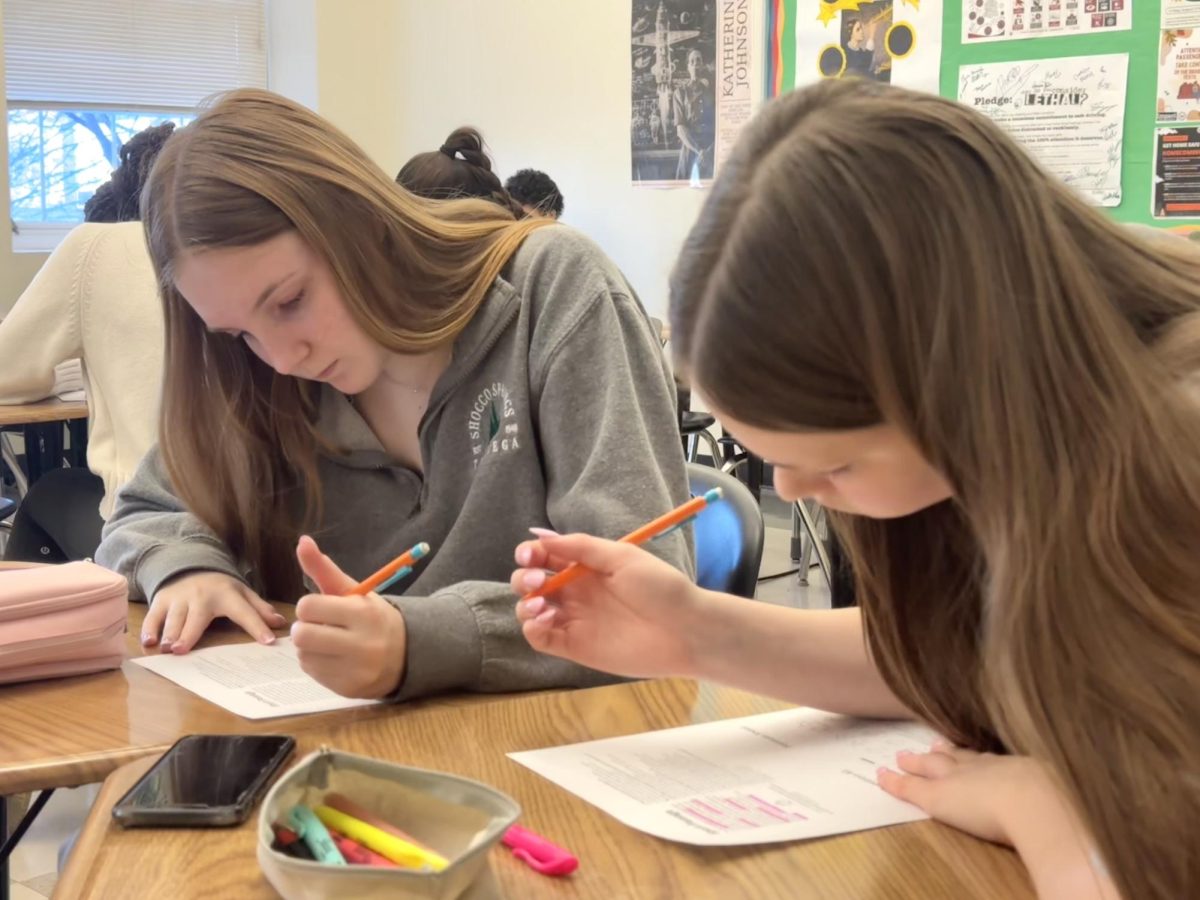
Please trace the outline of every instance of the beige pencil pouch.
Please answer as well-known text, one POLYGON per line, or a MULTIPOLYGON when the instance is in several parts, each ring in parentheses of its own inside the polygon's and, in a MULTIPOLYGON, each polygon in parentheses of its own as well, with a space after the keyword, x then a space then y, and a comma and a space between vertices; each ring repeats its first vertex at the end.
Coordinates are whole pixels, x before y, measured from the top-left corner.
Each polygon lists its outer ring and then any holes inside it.
POLYGON ((397 898, 429 898, 433 900, 492 896, 486 855, 520 814, 520 806, 508 796, 480 782, 324 748, 305 757, 273 786, 260 808, 257 830, 257 857, 268 880, 285 900, 311 900, 397 898), (272 849, 272 822, 286 822, 289 810, 298 802, 315 808, 329 791, 343 794, 447 858, 450 864, 438 873, 357 865, 333 866, 295 858, 272 849))

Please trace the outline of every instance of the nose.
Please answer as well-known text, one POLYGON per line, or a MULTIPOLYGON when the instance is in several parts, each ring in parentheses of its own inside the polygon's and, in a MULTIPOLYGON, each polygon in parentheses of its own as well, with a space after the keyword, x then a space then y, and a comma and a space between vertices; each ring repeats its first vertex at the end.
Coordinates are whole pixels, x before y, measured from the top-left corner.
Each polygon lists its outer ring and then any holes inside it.
POLYGON ((805 475, 794 471, 775 468, 773 472, 773 481, 777 495, 788 503, 812 497, 816 495, 826 483, 826 479, 820 476, 805 475))
POLYGON ((261 342, 263 359, 279 374, 287 376, 296 375, 311 352, 311 347, 304 341, 282 336, 267 336, 261 342))

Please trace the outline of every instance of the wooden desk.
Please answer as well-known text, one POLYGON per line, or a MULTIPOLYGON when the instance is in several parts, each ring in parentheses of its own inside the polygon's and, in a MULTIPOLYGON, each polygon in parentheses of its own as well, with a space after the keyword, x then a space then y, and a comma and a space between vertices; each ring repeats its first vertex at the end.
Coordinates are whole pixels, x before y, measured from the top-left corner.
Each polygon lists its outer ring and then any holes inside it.
POLYGON ((45 472, 62 465, 64 454, 63 423, 67 423, 71 438, 71 465, 86 466, 87 424, 88 409, 86 403, 49 399, 33 403, 14 405, 0 405, 0 426, 23 426, 26 464, 29 484, 36 482, 45 472))
POLYGON ((48 399, 31 403, 12 405, 0 405, 0 426, 24 425, 65 421, 88 418, 87 403, 54 399, 48 399))
MULTIPOLYGON (((361 722, 396 712, 392 706, 365 707, 315 715, 263 720, 243 719, 126 660, 120 669, 99 674, 21 684, 0 685, 0 796, 39 790, 99 782, 119 766, 154 752, 161 752, 180 737, 191 733, 297 731, 320 722, 324 728, 337 723, 361 722)), ((249 639, 240 629, 221 619, 212 625, 201 642, 202 647, 249 639)), ((147 606, 131 602, 126 651, 131 658, 144 654, 138 640, 147 606)), ((470 703, 471 697, 450 701, 418 701, 428 703, 470 703)), ((290 618, 295 607, 279 604, 279 611, 290 618)))
MULTIPOLYGON (((500 847, 492 853, 487 897, 656 898, 909 898, 959 900, 1033 897, 1030 884, 1015 854, 930 822, 802 843, 734 848, 701 848, 667 842, 634 831, 505 757, 508 752, 756 713, 786 706, 733 690, 673 679, 579 691, 530 694, 457 709, 408 709, 389 717, 313 729, 299 735, 297 758, 322 745, 465 775, 491 784, 517 798, 524 808, 522 823, 577 853, 582 867, 569 879, 548 879, 531 871, 500 847)), ((107 780, 58 885, 56 896, 70 899, 160 896, 252 900, 277 896, 258 869, 255 853, 255 815, 240 828, 225 830, 123 830, 110 821, 111 806, 154 761, 146 760, 120 768, 107 780)))

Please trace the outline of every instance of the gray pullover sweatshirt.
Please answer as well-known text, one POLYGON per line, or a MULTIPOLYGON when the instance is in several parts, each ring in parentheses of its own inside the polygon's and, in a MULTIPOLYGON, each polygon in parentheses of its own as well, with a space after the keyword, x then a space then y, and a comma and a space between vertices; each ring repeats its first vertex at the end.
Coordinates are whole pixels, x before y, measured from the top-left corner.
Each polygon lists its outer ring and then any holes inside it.
MULTIPOLYGON (((347 398, 326 385, 321 401, 319 427, 345 454, 320 459, 325 515, 313 533, 323 550, 353 578, 362 579, 418 541, 429 541, 433 552, 387 597, 405 616, 408 639, 407 673, 394 698, 405 699, 455 689, 493 692, 602 684, 615 678, 533 651, 521 636, 509 583, 515 545, 529 537, 529 525, 616 538, 688 499, 672 382, 648 317, 618 269, 589 239, 562 225, 537 230, 523 243, 455 345, 452 362, 435 386, 419 429, 424 475, 395 463, 347 398)), ((96 559, 130 578, 135 594, 149 599, 164 581, 187 570, 215 570, 245 579, 246 567, 175 498, 156 448, 121 492, 96 559)), ((646 547, 680 569, 692 573, 690 540, 681 530, 646 547)))

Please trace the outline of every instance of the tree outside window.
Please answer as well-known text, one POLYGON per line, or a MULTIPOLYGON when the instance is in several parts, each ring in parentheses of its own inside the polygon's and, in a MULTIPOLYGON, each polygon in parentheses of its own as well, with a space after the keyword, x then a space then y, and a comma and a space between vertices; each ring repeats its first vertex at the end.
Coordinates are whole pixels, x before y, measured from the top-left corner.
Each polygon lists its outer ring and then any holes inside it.
POLYGON ((182 126, 195 118, 191 113, 120 110, 23 108, 9 107, 7 120, 11 209, 11 217, 18 230, 23 223, 70 224, 82 222, 84 204, 109 177, 120 161, 120 150, 127 140, 145 128, 170 121, 182 126))

